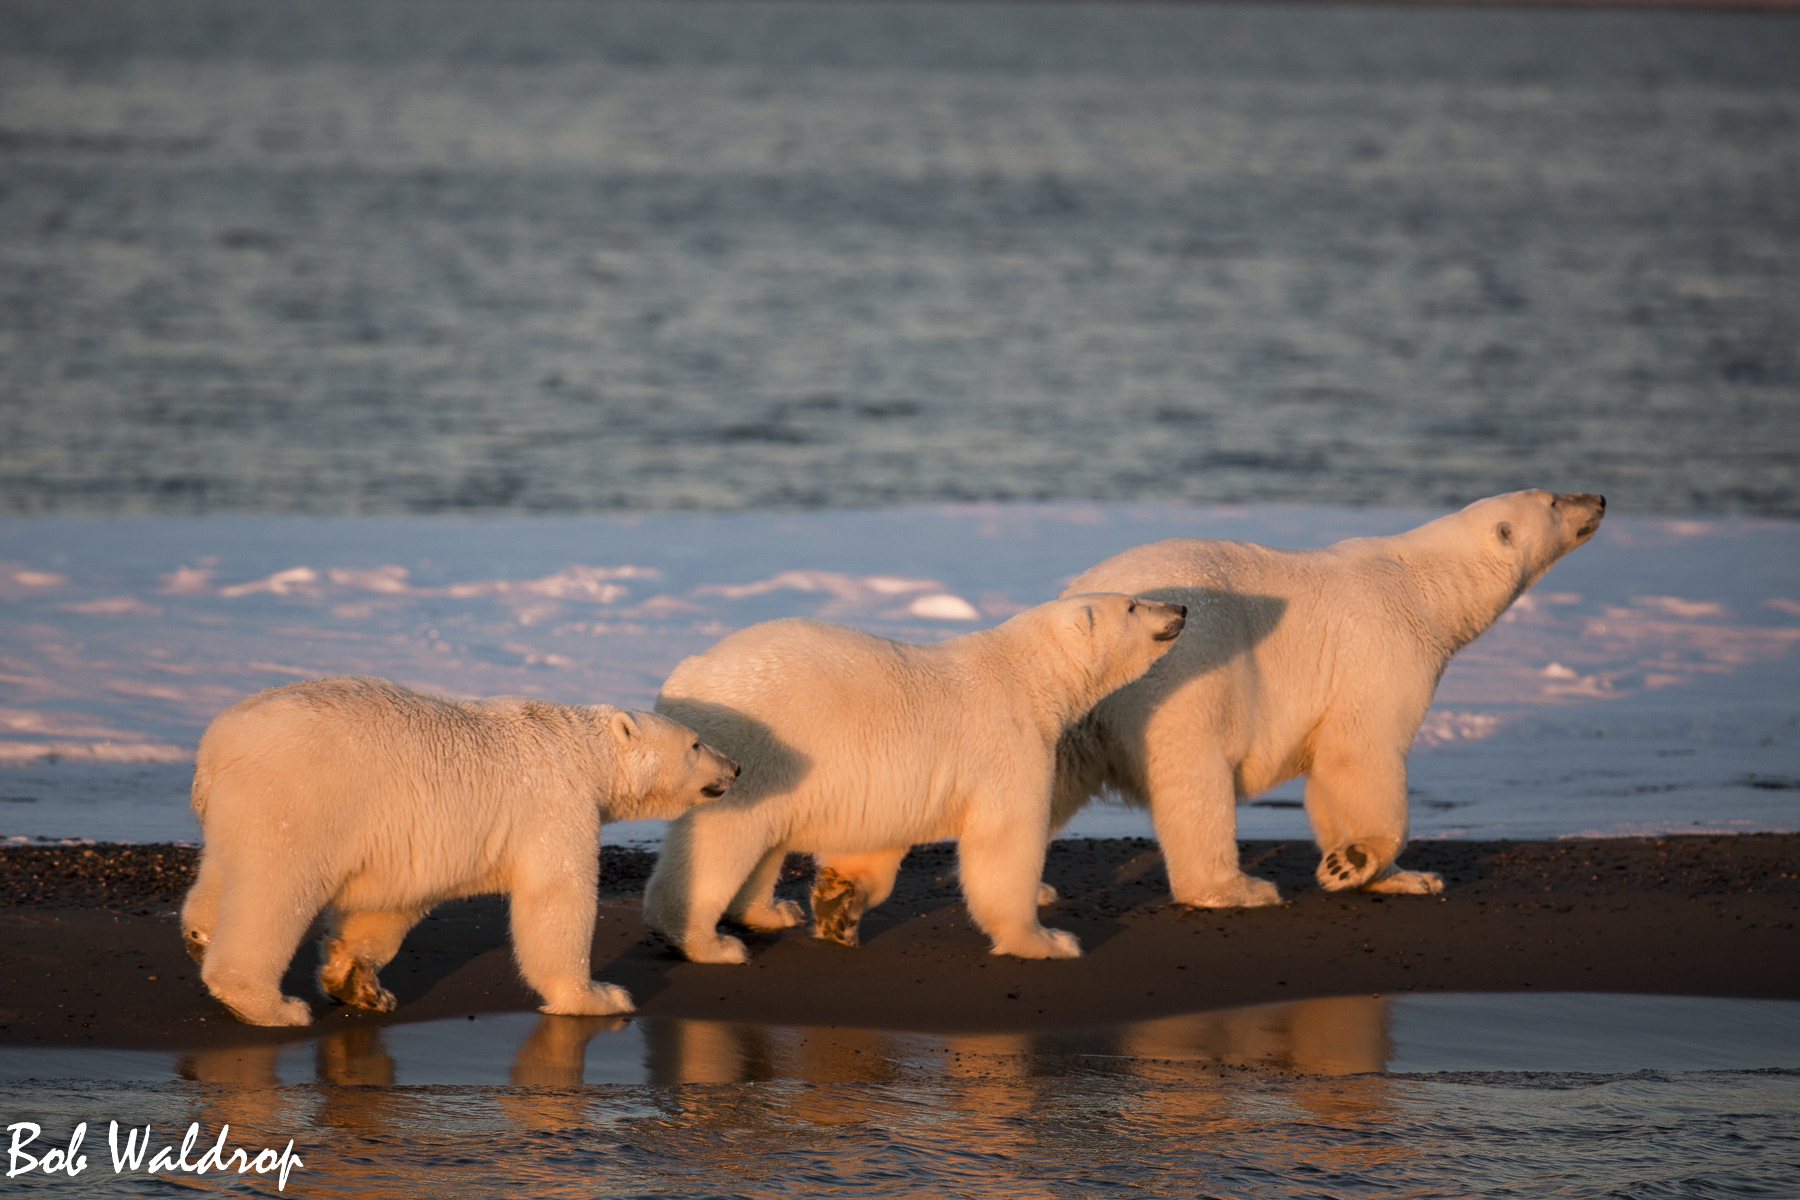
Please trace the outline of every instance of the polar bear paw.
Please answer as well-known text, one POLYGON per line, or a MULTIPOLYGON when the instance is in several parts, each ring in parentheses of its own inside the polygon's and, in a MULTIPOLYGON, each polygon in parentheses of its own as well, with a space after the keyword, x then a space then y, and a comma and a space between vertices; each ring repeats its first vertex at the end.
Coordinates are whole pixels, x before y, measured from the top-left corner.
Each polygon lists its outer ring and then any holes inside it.
POLYGON ((1413 871, 1390 867, 1387 871, 1364 885, 1362 890, 1372 893, 1425 895, 1441 893, 1444 889, 1444 883, 1441 875, 1435 872, 1413 871))
POLYGON ((236 1005, 226 1002, 226 1007, 241 1021, 247 1024, 268 1027, 286 1027, 305 1026, 312 1023, 312 1012, 310 1006, 304 1001, 294 997, 280 996, 273 1002, 262 1005, 236 1005))
POLYGON ((996 939, 991 953, 1029 959, 1067 959, 1081 957, 1082 951, 1079 940, 1075 935, 1063 930, 1040 928, 1030 934, 1004 940, 996 939))
POLYGON ((1369 882, 1381 871, 1382 865, 1378 857, 1361 844, 1352 843, 1324 853, 1315 876, 1326 891, 1337 891, 1360 887, 1369 882))
POLYGON ((768 905, 753 908, 745 912, 741 919, 742 924, 749 929, 760 932, 771 932, 794 927, 803 923, 806 919, 804 911, 797 902, 790 900, 780 900, 768 905))
POLYGON ((748 949, 742 940, 728 934, 714 934, 710 936, 700 935, 691 937, 682 943, 680 950, 687 959, 694 962, 718 964, 743 964, 749 961, 748 949))
POLYGON ((1039 882, 1036 903, 1040 907, 1054 904, 1058 899, 1058 892, 1053 886, 1046 883, 1039 882))
POLYGON ((571 1016, 606 1016, 635 1012, 635 1005, 629 993, 624 989, 615 985, 591 981, 585 990, 556 1002, 543 1005, 539 1011, 548 1015, 571 1016))
POLYGON ((392 1012, 397 1006, 397 1000, 393 993, 380 985, 376 972, 369 964, 355 961, 344 963, 334 957, 318 970, 318 983, 323 994, 348 1006, 378 1012, 392 1012))
POLYGON ((811 895, 813 914, 813 937, 848 947, 859 945, 859 922, 864 910, 863 895, 855 880, 830 868, 823 868, 816 875, 811 895))
POLYGON ((1225 885, 1187 894, 1179 894, 1174 897, 1177 903, 1195 908, 1248 908, 1280 905, 1283 901, 1278 888, 1273 882, 1240 873, 1225 885))

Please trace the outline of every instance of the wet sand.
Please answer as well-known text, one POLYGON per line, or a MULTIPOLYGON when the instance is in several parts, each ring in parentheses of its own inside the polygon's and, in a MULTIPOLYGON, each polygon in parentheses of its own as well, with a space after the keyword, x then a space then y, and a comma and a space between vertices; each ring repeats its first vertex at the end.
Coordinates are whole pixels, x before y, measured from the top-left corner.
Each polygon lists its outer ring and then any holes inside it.
MULTIPOLYGON (((606 848, 594 956, 596 976, 629 987, 646 1015, 804 1026, 959 1032, 1078 1029, 1245 1004, 1367 993, 1577 991, 1800 999, 1800 958, 1793 953, 1800 899, 1800 835, 1413 844, 1404 862, 1444 873, 1449 889, 1439 898, 1325 894, 1310 879, 1317 852, 1303 842, 1244 842, 1244 862, 1281 885, 1290 903, 1266 910, 1191 910, 1170 904, 1156 846, 1138 838, 1056 842, 1045 873, 1064 895, 1044 919, 1083 938, 1085 958, 1048 964, 991 957, 958 903, 949 846, 922 847, 909 858, 894 897, 865 921, 863 947, 851 950, 810 940, 803 931, 751 936, 753 963, 729 968, 683 963, 642 928, 637 904, 654 858, 647 852, 606 848)), ((93 846, 0 849, 0 1044, 199 1049, 291 1040, 297 1032, 240 1025, 203 993, 179 943, 174 916, 196 854, 183 846, 93 846)), ((305 1034, 536 1007, 511 965, 503 900, 483 898, 444 905, 416 929, 382 978, 402 1002, 390 1016, 353 1015, 318 998, 308 979, 316 961, 311 942, 297 955, 285 989, 313 1000, 318 1020, 305 1034)), ((808 867, 792 859, 781 889, 802 896, 808 867)))

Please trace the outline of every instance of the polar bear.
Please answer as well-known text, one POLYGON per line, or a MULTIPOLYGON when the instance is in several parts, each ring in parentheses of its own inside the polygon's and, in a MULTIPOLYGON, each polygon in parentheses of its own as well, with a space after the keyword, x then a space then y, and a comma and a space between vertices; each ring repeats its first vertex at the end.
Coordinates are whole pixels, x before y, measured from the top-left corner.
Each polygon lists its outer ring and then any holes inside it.
POLYGON ((957 838, 963 891, 973 920, 992 940, 993 953, 1030 958, 1072 958, 1081 952, 1075 936, 1040 925, 1036 910, 1050 823, 1050 799, 1057 739, 1099 699, 1140 675, 1173 646, 1186 618, 1182 606, 1119 595, 1082 595, 1040 605, 997 626, 928 646, 903 643, 808 619, 784 619, 749 627, 676 666, 657 700, 657 710, 688 725, 743 763, 745 776, 727 800, 690 812, 670 827, 645 895, 645 923, 693 961, 741 964, 747 957, 743 941, 716 931, 722 915, 763 930, 801 923, 799 905, 773 900, 773 885, 788 851, 813 853, 822 875, 842 885, 831 914, 814 914, 842 942, 863 910, 887 898, 902 858, 913 843, 957 838))
POLYGON ((523 978, 543 997, 546 1014, 600 1015, 633 1010, 625 990, 591 980, 589 959, 595 915, 599 833, 602 821, 674 816, 723 794, 738 774, 737 766, 670 719, 601 705, 577 707, 514 696, 467 702, 423 694, 377 678, 338 677, 291 684, 253 695, 222 712, 205 731, 198 749, 191 803, 205 833, 199 872, 181 911, 182 934, 209 991, 244 1022, 260 1025, 305 1025, 312 1019, 306 1002, 280 994, 280 978, 316 914, 327 912, 318 982, 323 993, 354 1006, 389 1012, 396 1001, 376 980, 410 928, 441 900, 483 893, 510 893, 513 949, 523 978))
POLYGON ((1239 870, 1234 804, 1288 779, 1306 774, 1305 808, 1323 857, 1316 876, 1326 889, 1430 894, 1443 888, 1436 874, 1401 870, 1394 861, 1407 842, 1406 756, 1450 656, 1485 630, 1561 557, 1593 536, 1605 511, 1603 496, 1532 490, 1492 497, 1397 536, 1353 539, 1315 550, 1285 551, 1239 542, 1174 538, 1125 551, 1075 578, 1067 591, 1124 590, 1185 603, 1192 617, 1176 648, 1142 679, 1104 700, 1060 744, 1053 824, 1059 828, 1104 785, 1149 808, 1176 901, 1205 908, 1279 904, 1276 886, 1239 870))

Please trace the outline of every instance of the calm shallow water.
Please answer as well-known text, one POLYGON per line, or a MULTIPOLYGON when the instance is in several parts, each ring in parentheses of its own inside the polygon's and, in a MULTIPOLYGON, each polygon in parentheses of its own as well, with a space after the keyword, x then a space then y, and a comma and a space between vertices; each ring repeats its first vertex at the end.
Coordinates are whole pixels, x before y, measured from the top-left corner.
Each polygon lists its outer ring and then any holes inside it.
MULTIPOLYGON (((33 1120, 58 1144, 80 1120, 98 1128, 95 1164, 68 1191, 110 1178, 106 1121, 152 1124, 159 1146, 199 1121, 202 1149, 230 1124, 229 1146, 283 1146, 290 1137, 306 1164, 287 1188, 294 1195, 661 1195, 1262 1195, 1720 1195, 1789 1193, 1800 1184, 1800 1003, 1663 997, 1552 995, 1347 997, 1200 1014, 1087 1033, 953 1037, 657 1020, 622 1022, 506 1014, 336 1035, 314 1043, 183 1056, 101 1051, 0 1050, 0 1092, 7 1121, 33 1120)), ((131 1178, 149 1195, 189 1177, 154 1182, 131 1178)))

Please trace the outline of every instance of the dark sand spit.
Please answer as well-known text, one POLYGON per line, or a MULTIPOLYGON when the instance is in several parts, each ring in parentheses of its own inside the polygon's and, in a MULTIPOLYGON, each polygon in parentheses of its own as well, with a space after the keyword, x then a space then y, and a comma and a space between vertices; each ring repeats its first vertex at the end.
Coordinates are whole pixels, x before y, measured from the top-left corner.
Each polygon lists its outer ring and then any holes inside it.
MULTIPOLYGON (((1644 839, 1414 843, 1404 861, 1445 874, 1448 892, 1436 898, 1323 893, 1310 878, 1317 851, 1304 842, 1245 842, 1249 868, 1280 883, 1290 903, 1264 910, 1192 910, 1169 904, 1159 851, 1142 838, 1056 842, 1045 873, 1063 894, 1045 921, 1080 934, 1088 954, 1078 961, 1024 962, 991 956, 958 902, 950 846, 921 847, 908 860, 895 896, 865 921, 863 947, 848 950, 795 932, 752 936, 753 963, 739 968, 684 963, 647 933, 638 918, 639 896, 654 859, 648 852, 607 848, 593 958, 597 976, 629 987, 646 1015, 947 1033, 1092 1027, 1231 1006, 1324 996, 1423 991, 1597 991, 1800 999, 1795 923, 1800 913, 1800 834, 1644 839)), ((197 854, 187 847, 105 845, 0 849, 0 1044, 188 1049, 287 1040, 301 1031, 246 1028, 204 994, 176 933, 175 912, 197 854)), ((393 1015, 352 1014, 319 999, 309 980, 316 961, 310 941, 298 954, 285 988, 313 1000, 319 1019, 306 1036, 352 1027, 536 1007, 511 965, 503 900, 484 898, 444 905, 416 929, 382 979, 402 1001, 393 1015)), ((794 858, 782 891, 803 895, 808 867, 794 858)))

